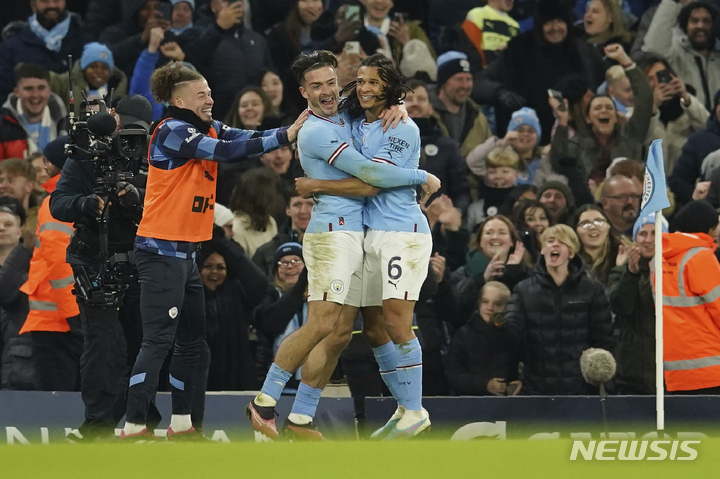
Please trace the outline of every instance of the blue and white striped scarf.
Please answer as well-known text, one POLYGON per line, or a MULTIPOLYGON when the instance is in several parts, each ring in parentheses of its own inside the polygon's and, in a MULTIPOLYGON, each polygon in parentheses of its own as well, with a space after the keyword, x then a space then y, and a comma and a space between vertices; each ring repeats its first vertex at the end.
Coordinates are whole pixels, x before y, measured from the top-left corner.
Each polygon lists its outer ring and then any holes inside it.
POLYGON ((37 19, 37 12, 28 18, 30 30, 43 40, 44 40, 47 48, 52 51, 58 52, 60 51, 62 42, 69 30, 71 17, 68 13, 65 19, 57 24, 49 31, 40 25, 37 19))

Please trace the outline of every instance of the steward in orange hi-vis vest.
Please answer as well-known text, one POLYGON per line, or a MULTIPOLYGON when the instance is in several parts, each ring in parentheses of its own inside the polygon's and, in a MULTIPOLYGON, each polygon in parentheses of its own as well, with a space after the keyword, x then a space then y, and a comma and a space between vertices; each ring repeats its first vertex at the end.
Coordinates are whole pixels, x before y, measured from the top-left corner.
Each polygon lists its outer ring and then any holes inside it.
MULTIPOLYGON (((70 328, 66 319, 80 314, 73 292, 74 279, 72 269, 65 259, 67 247, 74 229, 72 224, 58 221, 51 216, 49 206, 50 196, 43 200, 38 213, 37 238, 29 271, 28 280, 19 289, 29 296, 29 313, 20 333, 35 331, 68 332, 70 328)), ((60 175, 56 175, 43 185, 50 193, 54 189, 60 175)))
POLYGON ((665 380, 668 391, 689 391, 720 386, 720 264, 713 253, 717 247, 712 237, 704 233, 673 233, 663 235, 663 274, 664 360, 665 380))

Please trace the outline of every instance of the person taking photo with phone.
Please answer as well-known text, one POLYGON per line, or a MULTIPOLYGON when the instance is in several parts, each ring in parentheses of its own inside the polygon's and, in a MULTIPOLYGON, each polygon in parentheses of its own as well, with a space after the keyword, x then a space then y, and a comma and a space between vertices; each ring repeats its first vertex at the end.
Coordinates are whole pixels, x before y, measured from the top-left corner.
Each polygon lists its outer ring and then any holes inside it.
POLYGON ((595 95, 589 102, 585 112, 588 129, 587 133, 579 132, 570 139, 568 132, 568 103, 564 101, 565 109, 561 108, 561 102, 552 95, 549 99, 549 103, 559 123, 551 142, 550 159, 554 171, 561 171, 568 166, 569 161, 575 159, 583 179, 592 179, 599 185, 605 178, 607 169, 614 158, 623 157, 641 160, 643 147, 650 123, 653 104, 653 93, 641 71, 627 54, 620 44, 612 44, 605 47, 604 51, 608 58, 618 62, 624 69, 633 89, 634 103, 634 114, 624 126, 620 124, 616 105, 612 98, 606 94, 595 95))
MULTIPOLYGON (((415 76, 419 72, 424 72, 433 83, 436 79, 436 71, 435 62, 437 55, 419 21, 410 21, 407 13, 400 12, 390 13, 395 3, 391 0, 359 0, 366 10, 363 20, 364 26, 378 37, 381 47, 377 52, 383 54, 389 58, 397 58, 400 71, 407 77, 415 76)), ((376 52, 364 52, 369 55, 376 52)))
POLYGON ((654 56, 643 61, 640 67, 653 91, 653 115, 646 145, 648 146, 656 139, 663 139, 663 152, 665 172, 670 173, 681 154, 682 149, 691 134, 704 129, 710 114, 699 100, 687 90, 686 86, 666 61, 654 56))

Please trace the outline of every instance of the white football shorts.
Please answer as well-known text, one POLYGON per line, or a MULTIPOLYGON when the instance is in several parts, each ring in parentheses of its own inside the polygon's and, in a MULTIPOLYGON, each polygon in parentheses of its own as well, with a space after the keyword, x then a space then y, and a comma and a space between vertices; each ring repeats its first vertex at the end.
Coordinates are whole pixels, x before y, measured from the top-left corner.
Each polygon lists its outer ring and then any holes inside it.
POLYGON ((330 232, 306 233, 303 239, 303 255, 305 264, 308 271, 308 301, 329 301, 359 307, 362 293, 363 241, 364 237, 363 232, 345 231, 334 231, 330 232))
POLYGON ((424 233, 383 231, 368 229, 365 236, 364 243, 365 256, 362 280, 362 306, 381 306, 384 299, 398 299, 412 301, 417 301, 419 293, 428 273, 429 261, 432 251, 432 235, 424 233))

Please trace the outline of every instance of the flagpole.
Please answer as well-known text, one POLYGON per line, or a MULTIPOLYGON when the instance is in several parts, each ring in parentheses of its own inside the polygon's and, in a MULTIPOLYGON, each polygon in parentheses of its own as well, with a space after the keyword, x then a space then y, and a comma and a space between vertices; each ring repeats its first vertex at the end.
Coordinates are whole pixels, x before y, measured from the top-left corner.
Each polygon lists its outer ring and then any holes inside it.
POLYGON ((663 431, 665 418, 664 409, 664 382, 663 359, 663 286, 662 261, 662 223, 663 219, 662 210, 656 212, 655 217, 655 252, 653 257, 655 273, 655 308, 656 364, 656 395, 657 431, 663 431))

